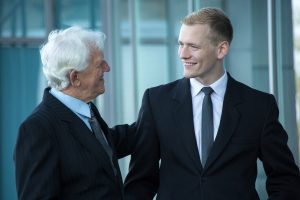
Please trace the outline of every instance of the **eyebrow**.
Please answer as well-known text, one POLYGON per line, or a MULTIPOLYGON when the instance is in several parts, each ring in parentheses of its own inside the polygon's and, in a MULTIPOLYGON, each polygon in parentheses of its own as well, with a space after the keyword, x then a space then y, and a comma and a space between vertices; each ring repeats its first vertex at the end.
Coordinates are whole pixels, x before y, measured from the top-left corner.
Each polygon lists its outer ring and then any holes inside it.
MULTIPOLYGON (((191 46, 196 46, 200 47, 201 45, 200 44, 192 43, 185 43, 186 45, 191 46)), ((184 44, 183 42, 179 40, 178 43, 179 44, 181 45, 184 44)))
POLYGON ((200 46, 200 45, 195 43, 189 42, 185 43, 179 40, 178 39, 178 44, 185 44, 190 46, 191 45, 195 45, 200 46))

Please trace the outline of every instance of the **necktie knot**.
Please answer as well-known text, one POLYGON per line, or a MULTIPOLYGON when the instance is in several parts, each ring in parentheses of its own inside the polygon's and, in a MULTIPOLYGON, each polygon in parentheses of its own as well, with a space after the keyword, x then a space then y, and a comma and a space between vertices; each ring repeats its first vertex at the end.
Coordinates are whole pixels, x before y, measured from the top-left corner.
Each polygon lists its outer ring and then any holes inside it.
POLYGON ((206 95, 210 95, 213 91, 214 90, 210 87, 204 87, 200 90, 206 95))

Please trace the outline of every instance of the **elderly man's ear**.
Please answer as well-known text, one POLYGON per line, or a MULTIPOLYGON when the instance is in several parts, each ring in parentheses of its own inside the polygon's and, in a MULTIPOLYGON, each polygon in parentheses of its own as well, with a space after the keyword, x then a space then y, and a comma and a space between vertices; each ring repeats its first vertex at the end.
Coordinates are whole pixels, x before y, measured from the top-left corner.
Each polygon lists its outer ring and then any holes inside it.
POLYGON ((74 86, 75 87, 79 87, 81 83, 78 77, 78 72, 74 70, 72 70, 69 74, 70 85, 74 86))

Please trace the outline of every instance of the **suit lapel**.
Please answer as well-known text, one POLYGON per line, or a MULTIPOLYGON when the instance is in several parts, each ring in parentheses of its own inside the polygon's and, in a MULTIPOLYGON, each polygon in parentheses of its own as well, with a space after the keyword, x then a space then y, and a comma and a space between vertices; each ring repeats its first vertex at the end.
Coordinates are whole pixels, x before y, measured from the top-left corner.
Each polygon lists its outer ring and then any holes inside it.
POLYGON ((78 119, 72 123, 67 123, 68 126, 70 131, 76 140, 81 143, 82 147, 87 149, 90 153, 95 155, 96 159, 98 159, 101 163, 101 164, 107 172, 107 173, 112 175, 114 177, 114 173, 112 167, 111 168, 109 157, 102 146, 95 137, 92 133, 81 120, 82 119, 78 119))
POLYGON ((108 173, 114 176, 113 171, 110 164, 109 158, 102 146, 92 134, 91 132, 81 119, 67 107, 49 93, 49 88, 45 90, 43 101, 55 113, 56 117, 57 115, 64 126, 64 130, 68 131, 82 146, 82 147, 87 149, 90 153, 95 155, 95 157, 108 173))
POLYGON ((228 73, 228 81, 226 90, 224 98, 222 114, 218 131, 216 138, 205 166, 205 169, 212 165, 214 161, 218 158, 228 143, 236 128, 239 120, 240 118, 240 113, 238 109, 238 105, 240 104, 242 99, 239 92, 241 91, 237 89, 237 83, 228 73))
POLYGON ((202 167, 201 163, 198 149, 196 141, 194 128, 193 121, 193 117, 192 102, 190 90, 190 84, 189 79, 184 78, 179 81, 176 89, 175 89, 173 97, 174 109, 173 108, 174 113, 173 114, 176 124, 178 124, 178 130, 177 134, 179 134, 181 138, 182 143, 188 154, 187 155, 192 159, 194 163, 200 171, 202 171, 202 167))

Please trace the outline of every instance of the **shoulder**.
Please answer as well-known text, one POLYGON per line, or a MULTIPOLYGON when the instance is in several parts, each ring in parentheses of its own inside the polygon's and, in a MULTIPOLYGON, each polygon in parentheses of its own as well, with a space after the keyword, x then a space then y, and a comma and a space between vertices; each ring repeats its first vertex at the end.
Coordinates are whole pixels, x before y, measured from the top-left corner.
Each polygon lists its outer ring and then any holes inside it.
POLYGON ((189 79, 183 78, 181 79, 180 79, 170 82, 166 84, 158 85, 160 86, 152 87, 147 89, 146 92, 148 92, 152 95, 159 95, 164 94, 164 95, 168 94, 172 94, 173 93, 179 89, 181 89, 183 87, 189 87, 189 79))
POLYGON ((42 103, 38 105, 33 111, 22 123, 23 124, 32 124, 41 123, 45 122, 50 121, 55 118, 52 113, 50 108, 49 108, 42 103))
POLYGON ((24 152, 32 154, 39 155, 43 152, 47 151, 57 144, 56 139, 55 131, 58 127, 55 127, 55 121, 50 117, 49 112, 39 105, 33 112, 33 113, 26 118, 19 126, 18 134, 15 146, 14 158, 20 162, 19 158, 20 159, 24 153, 24 152))
POLYGON ((58 116, 55 116, 54 112, 49 108, 42 103, 41 102, 34 110, 20 125, 19 128, 19 137, 25 137, 34 138, 32 137, 41 138, 46 138, 53 137, 58 125, 58 116))
POLYGON ((227 89, 232 89, 235 91, 233 92, 238 92, 247 97, 264 98, 269 98, 273 96, 273 95, 267 92, 262 91, 249 86, 230 77, 228 81, 228 85, 227 89))
POLYGON ((234 99, 239 99, 243 101, 249 108, 251 105, 255 105, 258 109, 265 110, 266 108, 273 107, 273 106, 277 107, 277 103, 275 98, 272 94, 256 89, 238 81, 237 81, 230 77, 228 80, 227 90, 225 94, 225 98, 227 94, 227 98, 234 99))

